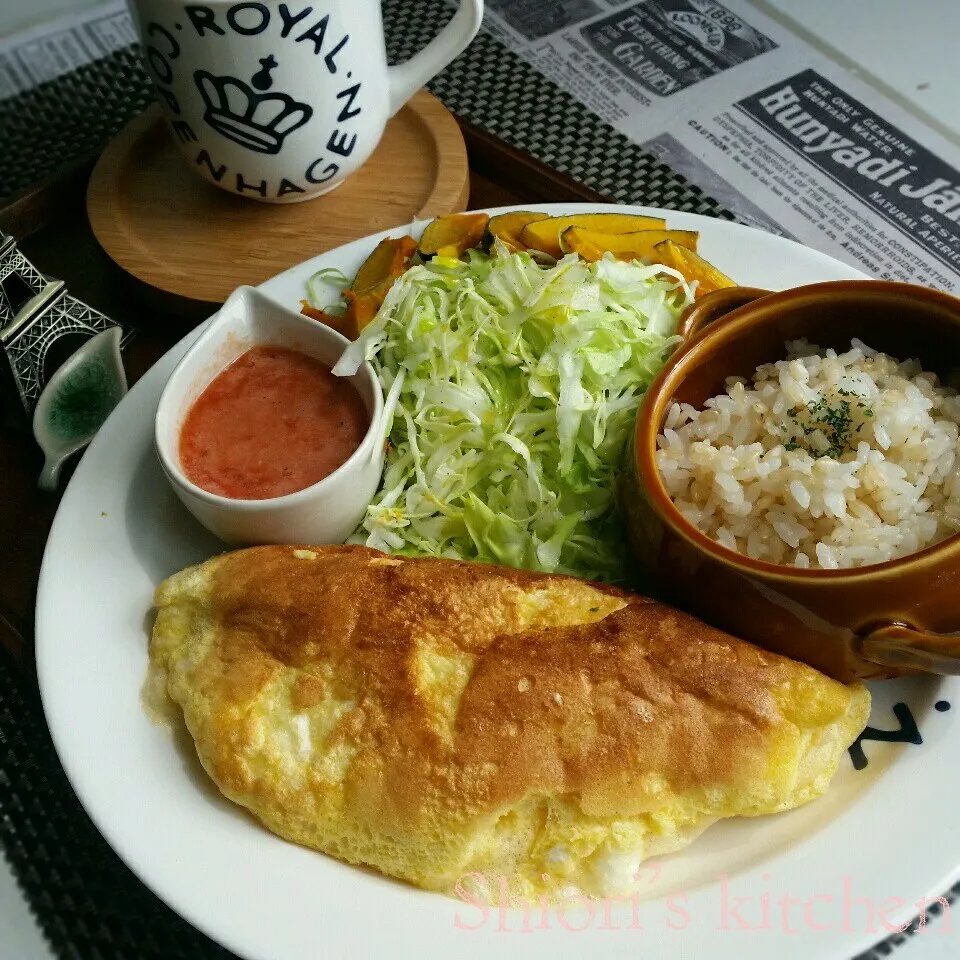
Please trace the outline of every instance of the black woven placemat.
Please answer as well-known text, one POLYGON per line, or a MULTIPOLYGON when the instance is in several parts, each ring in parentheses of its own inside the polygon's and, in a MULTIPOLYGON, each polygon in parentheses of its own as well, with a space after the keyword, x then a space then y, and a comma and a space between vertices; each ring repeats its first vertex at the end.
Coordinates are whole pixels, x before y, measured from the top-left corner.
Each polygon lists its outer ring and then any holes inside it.
POLYGON ((56 955, 67 960, 229 960, 234 957, 172 912, 130 872, 101 836, 80 805, 60 765, 44 721, 36 682, 0 648, 0 842, 33 914, 56 955))
MULTIPOLYGON (((35 681, 0 652, 0 841, 38 923, 57 956, 74 960, 195 960, 233 956, 180 919, 139 882, 106 844, 79 804, 59 764, 42 715, 35 681)), ((729 211, 590 112, 491 37, 481 34, 464 54, 429 84, 431 90, 455 113, 616 201, 649 205, 735 219, 729 211)), ((132 46, 0 104, 0 206, 70 162, 94 155, 151 101, 150 86, 132 46)), ((391 61, 404 60, 427 42, 449 18, 452 10, 441 0, 383 0, 383 14, 391 61)), ((905 934, 892 937, 857 960, 886 957, 917 928, 916 923, 905 934)))

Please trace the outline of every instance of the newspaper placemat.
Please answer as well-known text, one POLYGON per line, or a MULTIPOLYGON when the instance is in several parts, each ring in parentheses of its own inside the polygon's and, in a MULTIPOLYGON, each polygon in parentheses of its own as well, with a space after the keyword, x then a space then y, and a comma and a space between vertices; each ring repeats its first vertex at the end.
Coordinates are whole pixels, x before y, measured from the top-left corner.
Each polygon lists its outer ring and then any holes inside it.
MULTIPOLYGON (((853 129, 854 110, 872 111, 868 127, 862 119, 855 135, 866 144, 866 130, 887 148, 856 162, 900 159, 900 165, 874 171, 884 190, 910 185, 921 216, 938 217, 956 211, 948 191, 960 178, 921 164, 904 150, 936 151, 941 145, 903 120, 899 147, 890 140, 893 115, 821 57, 808 62, 781 59, 794 43, 781 26, 746 13, 733 14, 734 0, 488 0, 487 32, 429 86, 453 111, 614 200, 738 219, 824 248, 829 236, 808 238, 803 215, 786 215, 771 199, 776 171, 788 199, 809 211, 816 197, 837 204, 837 223, 855 224, 860 245, 840 256, 870 271, 863 249, 882 239, 876 231, 891 230, 891 241, 905 246, 919 238, 900 237, 874 215, 864 223, 839 219, 847 206, 867 202, 818 173, 810 158, 836 163, 835 150, 804 151, 853 129), (626 122, 633 102, 649 104, 637 127, 626 122), (695 110, 687 119, 676 97, 686 96, 695 110), (786 171, 796 164, 798 180, 786 180, 786 171)), ((61 957, 226 957, 229 955, 175 916, 132 877, 85 817, 57 761, 32 687, 0 660, 0 839, 46 936, 61 957)), ((109 3, 0 43, 0 129, 8 162, 0 169, 0 196, 7 199, 72 160, 93 154, 150 100, 149 83, 132 44, 132 25, 123 3, 109 3)), ((383 0, 383 14, 391 61, 404 60, 430 39, 451 15, 445 0, 383 0)), ((933 927, 940 904, 858 960, 879 960, 916 933, 933 927)), ((896 266, 908 273, 918 262, 911 258, 896 266)), ((915 254, 921 265, 937 263, 926 255, 915 254)))
POLYGON ((123 2, 110 2, 81 12, 68 15, 6 38, 0 38, 0 102, 74 71, 136 42, 137 38, 129 12, 123 2))
MULTIPOLYGON (((730 212, 740 221, 801 241, 882 278, 921 283, 949 291, 960 290, 960 149, 745 0, 490 0, 485 26, 517 55, 513 58, 484 36, 430 85, 449 107, 616 200, 636 201, 641 190, 645 203, 706 213, 730 212)), ((129 47, 134 31, 123 4, 111 2, 58 22, 45 36, 32 33, 0 43, 0 105, 7 106, 40 83, 72 73, 89 61, 129 47)), ((421 0, 414 17, 397 3, 386 3, 384 13, 396 60, 417 50, 450 14, 438 0, 421 0)), ((17 117, 4 109, 11 128, 17 134, 17 117)))
POLYGON ((490 0, 489 23, 504 43, 626 136, 715 197, 744 222, 794 238, 882 278, 919 283, 954 292, 960 290, 960 149, 745 0, 490 0))

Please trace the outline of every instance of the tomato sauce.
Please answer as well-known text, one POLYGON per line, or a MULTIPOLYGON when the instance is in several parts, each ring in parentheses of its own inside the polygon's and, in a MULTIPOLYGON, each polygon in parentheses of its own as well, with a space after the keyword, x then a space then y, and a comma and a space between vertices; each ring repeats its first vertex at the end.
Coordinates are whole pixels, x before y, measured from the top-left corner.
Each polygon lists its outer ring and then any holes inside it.
POLYGON ((240 356, 208 385, 189 410, 180 433, 179 452, 182 470, 193 483, 209 492, 236 499, 253 500, 277 497, 306 488, 334 472, 360 445, 370 423, 364 402, 350 381, 333 375, 329 366, 296 350, 275 346, 256 346, 240 356))

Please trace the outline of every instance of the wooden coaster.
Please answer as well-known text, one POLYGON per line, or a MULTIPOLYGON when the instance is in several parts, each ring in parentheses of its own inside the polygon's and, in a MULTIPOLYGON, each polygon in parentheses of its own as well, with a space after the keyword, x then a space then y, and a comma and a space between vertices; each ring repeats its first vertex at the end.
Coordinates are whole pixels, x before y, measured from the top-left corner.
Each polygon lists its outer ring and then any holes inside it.
POLYGON ((220 304, 239 284, 255 285, 304 260, 348 242, 412 220, 465 210, 469 192, 469 166, 463 137, 454 118, 435 97, 422 89, 388 124, 378 148, 364 166, 330 194, 299 203, 282 205, 255 202, 218 189, 190 170, 171 137, 155 105, 129 124, 106 149, 92 173, 87 194, 87 214, 98 242, 116 263, 141 281, 176 296, 220 304))

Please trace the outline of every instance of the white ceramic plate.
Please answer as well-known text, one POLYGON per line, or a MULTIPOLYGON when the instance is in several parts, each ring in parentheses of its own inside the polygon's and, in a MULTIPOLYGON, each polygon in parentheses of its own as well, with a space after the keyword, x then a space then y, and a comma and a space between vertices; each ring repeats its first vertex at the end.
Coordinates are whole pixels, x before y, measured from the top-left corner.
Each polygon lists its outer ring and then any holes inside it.
MULTIPOLYGON (((141 707, 153 589, 164 577, 223 548, 187 514, 163 478, 153 447, 153 419, 161 389, 193 336, 177 345, 143 377, 104 425, 70 482, 49 538, 40 580, 37 607, 37 663, 46 716, 63 765, 83 805, 121 858, 170 906, 210 936, 249 960, 295 960, 323 956, 574 957, 603 956, 765 959, 772 955, 848 959, 912 917, 924 895, 933 899, 960 875, 960 836, 954 824, 960 777, 955 722, 960 706, 960 681, 923 678, 874 685, 873 727, 898 729, 893 704, 907 704, 923 739, 922 745, 866 742, 869 765, 858 772, 846 757, 826 797, 802 809, 773 817, 719 822, 683 853, 645 864, 646 894, 642 904, 600 904, 547 915, 489 910, 418 890, 277 839, 220 796, 199 766, 191 746, 150 722, 141 707)), ((773 288, 862 276, 856 270, 797 244, 719 220, 668 212, 670 226, 701 230, 703 255, 744 285, 773 288)), ((300 265, 262 285, 263 292, 294 308, 303 296, 306 279, 320 267, 336 266, 351 276, 378 239, 412 226, 359 241, 300 265)), ((549 213, 585 212, 599 208, 571 204, 539 207, 549 213)))

